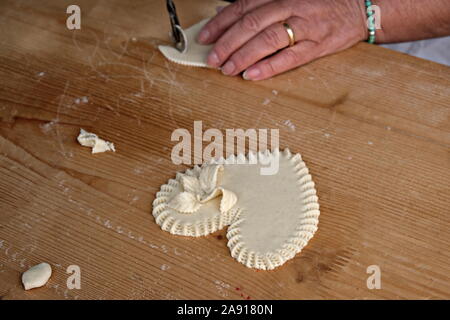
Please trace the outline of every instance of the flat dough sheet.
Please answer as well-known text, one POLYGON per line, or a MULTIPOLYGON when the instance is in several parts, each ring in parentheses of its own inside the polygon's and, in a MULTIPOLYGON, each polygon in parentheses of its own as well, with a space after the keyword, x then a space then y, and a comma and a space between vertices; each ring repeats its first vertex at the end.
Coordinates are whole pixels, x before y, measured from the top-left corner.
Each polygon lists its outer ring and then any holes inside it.
POLYGON ((183 31, 185 33, 187 42, 187 49, 185 53, 182 53, 172 46, 167 46, 161 45, 157 47, 167 59, 173 62, 180 64, 189 66, 202 67, 209 67, 206 62, 208 54, 211 49, 214 45, 203 45, 199 44, 196 40, 198 34, 203 26, 208 22, 209 18, 207 18, 194 25, 183 31))

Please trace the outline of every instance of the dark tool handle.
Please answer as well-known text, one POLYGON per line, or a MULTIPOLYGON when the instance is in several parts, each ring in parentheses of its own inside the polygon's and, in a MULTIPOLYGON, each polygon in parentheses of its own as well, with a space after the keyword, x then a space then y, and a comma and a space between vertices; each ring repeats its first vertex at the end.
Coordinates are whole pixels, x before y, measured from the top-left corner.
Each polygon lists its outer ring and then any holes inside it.
POLYGON ((176 44, 181 42, 181 35, 179 29, 175 27, 180 25, 179 20, 176 11, 175 5, 172 0, 168 0, 166 1, 167 7, 167 11, 168 9, 172 30, 172 35, 176 44))

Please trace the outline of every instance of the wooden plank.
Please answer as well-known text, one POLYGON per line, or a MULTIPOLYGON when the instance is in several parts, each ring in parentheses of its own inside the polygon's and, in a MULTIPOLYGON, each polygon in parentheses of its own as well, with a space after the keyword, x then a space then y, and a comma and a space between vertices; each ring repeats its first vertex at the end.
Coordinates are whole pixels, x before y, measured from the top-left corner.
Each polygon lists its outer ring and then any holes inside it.
MULTIPOLYGON (((0 8, 0 296, 5 299, 105 299, 116 298, 139 299, 213 299, 396 298, 450 298, 449 263, 450 218, 449 214, 450 194, 449 130, 450 68, 374 46, 362 44, 267 81, 251 82, 224 76, 213 70, 189 68, 167 63, 155 47, 168 40, 168 19, 161 1, 79 1, 82 11, 82 30, 69 32, 65 26, 67 1, 47 1, 36 3, 32 1, 3 1, 0 8), (158 188, 182 168, 171 163, 171 132, 178 127, 192 130, 194 120, 203 120, 203 128, 279 128, 280 144, 302 154, 315 180, 321 204, 319 231, 301 254, 274 272, 258 272, 246 268, 229 257, 224 230, 208 237, 193 239, 172 236, 160 230, 151 216, 151 204, 158 188), (20 273, 42 260, 51 263, 55 272, 46 287, 26 292, 21 288, 20 273), (81 126, 115 143, 118 152, 95 155, 78 145, 75 139, 81 126), (368 265, 379 265, 382 272, 382 290, 369 290, 366 285, 368 265), (79 265, 82 272, 81 290, 69 290, 66 286, 68 265, 79 265)), ((198 0, 177 2, 182 23, 188 25, 213 14, 216 2, 198 0)))

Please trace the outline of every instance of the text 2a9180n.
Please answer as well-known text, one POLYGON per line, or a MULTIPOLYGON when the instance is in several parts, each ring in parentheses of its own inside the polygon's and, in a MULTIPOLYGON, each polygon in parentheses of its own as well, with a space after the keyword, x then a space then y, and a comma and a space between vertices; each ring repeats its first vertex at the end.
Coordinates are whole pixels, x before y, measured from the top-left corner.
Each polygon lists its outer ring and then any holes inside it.
POLYGON ((272 315, 273 309, 272 310, 272 305, 238 305, 240 304, 235 305, 231 304, 232 305, 226 305, 224 304, 220 307, 222 308, 221 313, 223 315, 238 315, 242 314, 247 315, 272 315))

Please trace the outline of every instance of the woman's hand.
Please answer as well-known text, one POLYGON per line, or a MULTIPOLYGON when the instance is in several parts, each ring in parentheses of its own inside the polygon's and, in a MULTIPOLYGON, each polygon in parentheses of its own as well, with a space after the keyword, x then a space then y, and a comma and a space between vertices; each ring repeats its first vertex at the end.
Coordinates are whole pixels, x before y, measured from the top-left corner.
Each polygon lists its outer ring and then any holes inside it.
POLYGON ((236 75, 245 70, 243 77, 248 80, 262 80, 302 65, 323 56, 331 54, 348 48, 360 41, 367 39, 367 27, 364 0, 239 0, 226 7, 207 23, 199 35, 198 42, 205 44, 216 42, 208 57, 208 64, 214 67, 221 67, 222 72, 227 75, 236 75), (293 29, 295 36, 295 45, 289 47, 289 36, 283 25, 284 20, 293 29))

